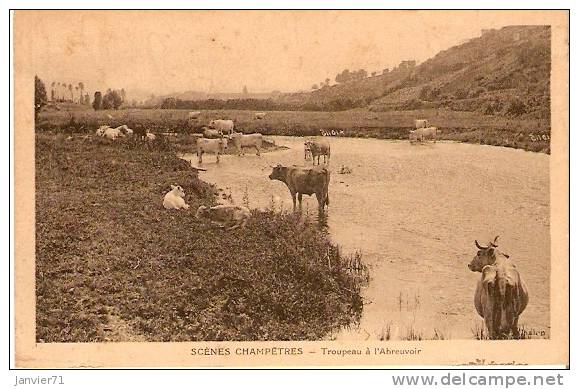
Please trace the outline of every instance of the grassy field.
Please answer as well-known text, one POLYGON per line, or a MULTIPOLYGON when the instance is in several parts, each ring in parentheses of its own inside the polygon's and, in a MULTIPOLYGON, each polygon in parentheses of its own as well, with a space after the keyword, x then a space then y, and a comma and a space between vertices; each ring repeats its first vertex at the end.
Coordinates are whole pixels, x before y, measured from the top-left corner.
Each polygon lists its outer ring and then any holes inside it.
POLYGON ((414 126, 414 119, 421 118, 427 119, 441 130, 440 138, 454 141, 519 148, 532 151, 550 152, 550 123, 544 120, 507 118, 473 112, 461 112, 433 109, 429 110, 386 112, 371 112, 364 110, 329 112, 276 111, 268 113, 263 120, 255 120, 253 111, 204 111, 198 120, 191 124, 187 122, 188 110, 133 109, 97 111, 87 108, 81 109, 76 108, 41 112, 36 129, 70 132, 77 131, 93 132, 99 125, 106 124, 113 126, 125 124, 132 128, 144 127, 154 132, 197 132, 212 119, 223 118, 234 119, 237 129, 246 132, 260 132, 266 135, 286 135, 307 136, 333 134, 340 136, 381 138, 386 139, 407 139, 409 130, 414 126))
POLYGON ((234 340, 312 340, 321 339, 340 326, 354 324, 361 315, 360 279, 346 269, 349 258, 343 258, 325 233, 290 214, 254 211, 246 229, 229 232, 211 228, 193 217, 198 205, 214 203, 216 189, 200 180, 190 165, 167 150, 164 143, 145 144, 128 140, 110 142, 102 138, 45 134, 39 133, 36 138, 36 325, 38 342, 151 341, 234 340), (162 199, 172 183, 179 183, 185 190, 190 211, 167 211, 162 206, 162 199))

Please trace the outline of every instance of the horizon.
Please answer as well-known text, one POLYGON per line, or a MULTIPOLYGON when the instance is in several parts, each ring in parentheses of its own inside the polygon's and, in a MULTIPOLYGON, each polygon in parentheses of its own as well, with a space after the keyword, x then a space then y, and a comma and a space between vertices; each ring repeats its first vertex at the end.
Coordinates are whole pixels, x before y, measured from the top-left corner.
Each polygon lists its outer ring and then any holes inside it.
POLYGON ((337 74, 345 69, 364 69, 370 74, 375 71, 380 75, 385 68, 393 69, 403 60, 415 60, 419 64, 445 50, 481 35, 481 29, 494 28, 498 29, 511 25, 503 18, 485 20, 483 12, 462 12, 456 23, 420 24, 421 18, 434 11, 206 11, 169 12, 126 11, 104 12, 97 11, 39 12, 28 11, 36 19, 35 28, 30 33, 30 46, 36 54, 36 72, 48 88, 53 81, 76 85, 82 81, 91 99, 95 91, 125 88, 128 99, 144 100, 152 95, 161 96, 190 92, 217 94, 241 93, 244 86, 252 93, 292 93, 311 90, 311 86, 329 78, 332 85, 337 74), (235 12, 235 18, 228 17, 235 12))

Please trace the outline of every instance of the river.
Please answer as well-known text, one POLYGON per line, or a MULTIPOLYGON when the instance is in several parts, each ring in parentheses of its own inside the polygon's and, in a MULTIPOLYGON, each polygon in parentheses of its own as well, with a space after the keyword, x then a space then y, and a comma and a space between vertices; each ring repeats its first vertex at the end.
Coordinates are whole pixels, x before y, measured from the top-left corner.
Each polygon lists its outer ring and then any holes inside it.
MULTIPOLYGON (((550 262, 549 191, 549 155, 498 147, 443 142, 414 145, 401 141, 335 137, 329 139, 332 151, 330 166, 331 175, 328 225, 331 238, 347 252, 360 250, 370 269, 371 281, 363 290, 365 305, 359 327, 342 329, 331 337, 340 340, 379 339, 471 339, 483 323, 474 310, 473 296, 480 273, 471 273, 466 266, 477 252, 473 241, 486 242, 499 234, 499 248, 510 255, 529 287, 530 303, 518 322, 535 337, 549 337, 550 262), (351 168, 351 174, 338 174, 342 165, 351 168)), ((252 208, 269 208, 273 202, 278 208, 291 209, 291 199, 285 184, 268 179, 273 164, 312 164, 304 160, 303 137, 270 137, 278 144, 289 148, 264 154, 260 157, 247 152, 245 156, 222 156, 218 165, 212 155, 205 155, 201 177, 230 193, 235 204, 243 204, 244 195, 252 208)), ((315 214, 318 208, 315 196, 304 196, 304 212, 315 214)), ((198 164, 195 156, 185 155, 194 165, 198 164)))

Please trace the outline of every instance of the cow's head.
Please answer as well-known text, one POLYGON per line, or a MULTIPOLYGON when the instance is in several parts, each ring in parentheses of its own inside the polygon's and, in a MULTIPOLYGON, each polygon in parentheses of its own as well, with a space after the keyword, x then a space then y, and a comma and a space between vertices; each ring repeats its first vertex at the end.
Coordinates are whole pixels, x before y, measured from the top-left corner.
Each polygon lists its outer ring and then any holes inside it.
POLYGON ((185 196, 185 193, 183 189, 180 185, 171 185, 172 192, 176 195, 182 198, 185 196))
POLYGON ((476 255, 473 259, 468 265, 469 269, 474 272, 481 272, 485 266, 492 265, 496 262, 496 255, 501 254, 508 258, 509 256, 505 254, 498 251, 498 236, 496 236, 493 242, 489 242, 488 246, 482 246, 475 239, 475 244, 478 249, 478 251, 476 255))
POLYGON ((206 213, 207 213, 208 207, 202 205, 202 206, 199 207, 196 212, 195 217, 199 219, 205 217, 206 213))
POLYGON ((286 167, 285 167, 280 164, 275 165, 277 166, 271 167, 273 168, 272 172, 269 176, 270 180, 278 180, 283 181, 285 178, 286 167))
POLYGON ((214 128, 215 124, 215 120, 211 120, 209 123, 209 128, 214 128))

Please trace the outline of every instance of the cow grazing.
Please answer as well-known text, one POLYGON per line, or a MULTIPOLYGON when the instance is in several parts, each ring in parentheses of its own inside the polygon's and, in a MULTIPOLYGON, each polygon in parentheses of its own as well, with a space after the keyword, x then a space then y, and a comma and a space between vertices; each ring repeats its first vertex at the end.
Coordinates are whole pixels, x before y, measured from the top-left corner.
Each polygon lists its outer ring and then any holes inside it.
POLYGON ((195 214, 198 219, 205 219, 210 220, 211 224, 227 230, 231 230, 245 227, 251 215, 249 209, 243 206, 229 205, 219 205, 211 207, 200 206, 195 214))
POLYGON ((328 193, 330 177, 330 171, 324 166, 318 166, 311 168, 305 168, 293 166, 286 167, 279 164, 274 167, 272 173, 268 176, 272 180, 278 180, 285 183, 289 190, 293 201, 293 209, 295 212, 296 206, 296 195, 299 202, 299 209, 302 210, 302 194, 311 195, 315 193, 318 203, 318 207, 319 213, 323 213, 325 205, 329 205, 329 193, 328 193))
POLYGON ((330 156, 330 146, 328 142, 324 141, 309 140, 304 143, 305 155, 306 153, 306 160, 308 151, 312 157, 312 164, 315 164, 315 160, 317 156, 318 166, 320 163, 320 156, 323 155, 324 157, 324 163, 329 162, 330 156))
POLYGON ((497 242, 498 236, 487 246, 482 246, 475 240, 475 244, 478 249, 477 254, 468 266, 471 271, 482 273, 477 285, 474 300, 475 307, 479 315, 483 318, 491 339, 503 339, 510 336, 518 337, 518 319, 527 306, 529 299, 527 288, 518 271, 507 255, 499 251, 497 242))
POLYGON ((171 191, 165 194, 163 201, 163 205, 165 209, 189 209, 189 205, 185 203, 184 197, 185 193, 182 187, 178 185, 171 185, 171 191))
POLYGON ((224 153, 228 146, 227 139, 223 138, 218 139, 214 139, 198 138, 196 142, 198 161, 201 165, 202 161, 202 155, 205 153, 211 153, 216 154, 216 162, 219 163, 220 159, 220 154, 224 153))
POLYGON ((217 120, 211 120, 209 124, 209 127, 222 133, 228 136, 232 134, 234 129, 234 124, 233 120, 227 120, 219 119, 217 120))
POLYGON ((256 112, 255 115, 255 119, 260 120, 265 118, 266 114, 265 112, 256 112))
POLYGON ((244 148, 250 148, 252 147, 256 149, 256 155, 259 156, 263 141, 263 136, 259 133, 247 134, 237 133, 233 133, 230 138, 233 144, 237 150, 239 155, 244 155, 244 148))
POLYGON ((204 138, 213 139, 222 138, 223 136, 223 132, 218 130, 212 129, 205 127, 203 127, 203 132, 202 134, 204 138))
POLYGON ((438 130, 437 127, 428 127, 424 128, 421 128, 411 131, 411 135, 413 132, 418 140, 422 142, 423 141, 428 139, 432 139, 436 144, 438 130))
POLYGON ((201 114, 201 112, 199 111, 193 111, 188 113, 188 119, 189 121, 198 119, 201 114))

